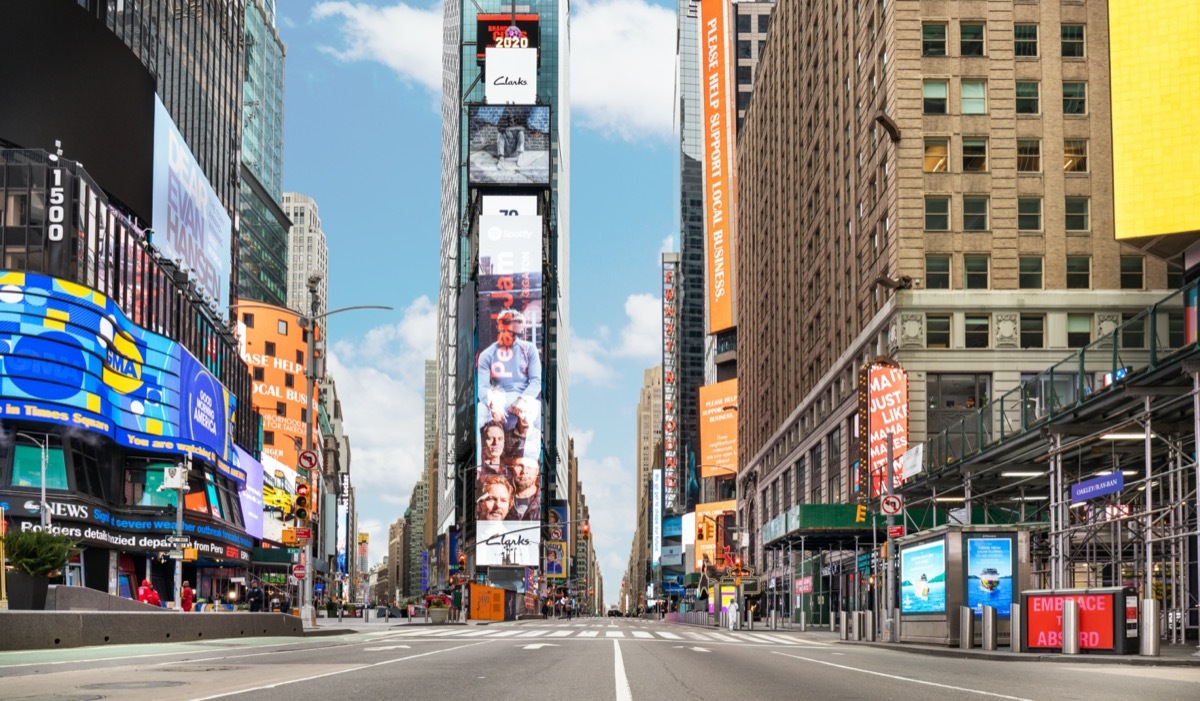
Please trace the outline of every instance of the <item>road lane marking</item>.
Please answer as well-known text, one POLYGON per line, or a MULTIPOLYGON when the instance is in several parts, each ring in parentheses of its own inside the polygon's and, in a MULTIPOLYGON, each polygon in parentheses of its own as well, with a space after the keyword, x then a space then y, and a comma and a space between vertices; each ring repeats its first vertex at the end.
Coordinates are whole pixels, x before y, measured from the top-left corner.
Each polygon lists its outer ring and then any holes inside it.
POLYGON ((616 701, 632 701, 632 696, 630 686, 625 671, 619 641, 614 638, 614 659, 615 691, 616 701))
POLYGON ((710 637, 718 641, 725 642, 737 642, 736 639, 729 636, 718 633, 709 633, 710 637))
POLYGON ((636 638, 641 638, 643 639, 648 638, 653 639, 653 634, 647 631, 633 631, 633 636, 636 638))
POLYGON ((660 636, 666 639, 673 640, 677 640, 681 639, 680 636, 670 632, 663 631, 659 631, 660 636))
POLYGON ((606 637, 613 638, 624 638, 624 632, 618 630, 614 631, 606 631, 606 637))
POLYGON ((493 632, 491 637, 501 638, 503 637, 507 637, 519 634, 522 631, 516 630, 505 630, 507 631, 493 632))
POLYGON ((522 649, 527 650, 538 650, 545 647, 554 647, 559 645, 548 643, 537 643, 533 644, 522 646, 522 649))
POLYGON ((474 643, 402 657, 370 664, 356 666, 351 668, 304 677, 284 680, 272 684, 232 691, 194 699, 191 701, 210 701, 210 700, 282 687, 288 685, 310 681, 317 679, 360 671, 371 668, 447 652, 459 650, 479 645, 486 644, 491 641, 480 641, 474 643))
POLYGON ((599 631, 582 631, 578 633, 578 637, 593 638, 598 636, 599 631))
POLYGON ((705 641, 709 640, 703 635, 695 632, 685 632, 685 636, 686 635, 692 639, 705 641))
POLYGON ((1034 701, 1029 699, 962 687, 884 673, 868 669, 859 668, 816 659, 803 657, 776 651, 773 654, 837 668, 853 672, 869 674, 891 679, 976 694, 1015 701, 1034 701))
POLYGON ((482 630, 480 631, 474 631, 466 633, 461 637, 478 637, 486 635, 492 634, 496 631, 486 630, 482 630))
POLYGON ((411 646, 407 645, 389 645, 391 646, 374 647, 370 647, 364 648, 364 651, 382 651, 400 649, 411 649, 411 646))
POLYGON ((573 631, 567 630, 552 631, 548 637, 555 638, 567 637, 572 635, 573 631))
POLYGON ((526 638, 539 637, 545 634, 550 631, 538 629, 540 630, 534 630, 523 632, 515 637, 526 638))

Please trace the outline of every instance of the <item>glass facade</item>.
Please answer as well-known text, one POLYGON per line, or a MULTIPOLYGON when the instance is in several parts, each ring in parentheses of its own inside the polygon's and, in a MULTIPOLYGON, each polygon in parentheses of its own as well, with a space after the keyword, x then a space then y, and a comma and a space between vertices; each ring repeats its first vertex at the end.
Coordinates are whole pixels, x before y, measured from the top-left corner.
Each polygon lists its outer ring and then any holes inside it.
POLYGON ((249 172, 243 172, 240 207, 241 217, 238 239, 238 261, 237 296, 239 300, 250 300, 278 306, 287 306, 288 296, 287 276, 288 272, 288 220, 277 202, 271 198, 249 172))

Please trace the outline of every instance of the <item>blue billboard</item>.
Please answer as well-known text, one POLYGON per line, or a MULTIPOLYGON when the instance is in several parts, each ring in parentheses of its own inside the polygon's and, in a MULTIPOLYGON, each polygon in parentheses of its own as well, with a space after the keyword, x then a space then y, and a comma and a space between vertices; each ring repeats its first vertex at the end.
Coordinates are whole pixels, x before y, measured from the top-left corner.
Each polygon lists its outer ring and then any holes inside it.
POLYGON ((1006 534, 973 534, 969 537, 964 534, 966 546, 965 563, 966 603, 978 615, 982 615, 982 605, 994 606, 999 617, 1009 617, 1014 599, 1014 551, 1012 535, 1006 534))
POLYGON ((72 282, 34 273, 0 270, 0 418, 50 422, 106 434, 122 445, 146 451, 178 454, 187 453, 214 464, 223 474, 241 483, 246 481, 233 447, 236 398, 184 348, 174 341, 133 324, 113 300, 94 290, 72 282))
POLYGON ((944 538, 905 547, 900 550, 901 570, 901 614, 925 614, 946 612, 946 555, 944 538))

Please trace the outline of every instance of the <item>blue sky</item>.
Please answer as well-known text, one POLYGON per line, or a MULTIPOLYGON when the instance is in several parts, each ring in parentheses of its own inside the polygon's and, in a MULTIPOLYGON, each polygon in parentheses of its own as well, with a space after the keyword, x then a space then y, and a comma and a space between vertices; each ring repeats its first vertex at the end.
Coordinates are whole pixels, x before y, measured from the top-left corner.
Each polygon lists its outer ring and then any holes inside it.
MULTIPOLYGON (((330 372, 337 381, 352 449, 351 473, 357 489, 360 528, 371 534, 370 560, 377 563, 386 551, 386 524, 402 514, 420 470, 423 448, 423 360, 434 357, 440 253, 440 111, 441 4, 414 0, 409 4, 381 2, 279 2, 278 29, 287 46, 284 187, 316 198, 330 249, 329 308, 363 304, 391 304, 396 312, 360 311, 332 317, 330 372)), ((573 2, 570 313, 571 317, 571 425, 609 604, 615 603, 627 560, 634 522, 635 412, 644 369, 660 363, 659 255, 675 248, 678 139, 672 128, 675 33, 674 5, 631 0, 573 2)))

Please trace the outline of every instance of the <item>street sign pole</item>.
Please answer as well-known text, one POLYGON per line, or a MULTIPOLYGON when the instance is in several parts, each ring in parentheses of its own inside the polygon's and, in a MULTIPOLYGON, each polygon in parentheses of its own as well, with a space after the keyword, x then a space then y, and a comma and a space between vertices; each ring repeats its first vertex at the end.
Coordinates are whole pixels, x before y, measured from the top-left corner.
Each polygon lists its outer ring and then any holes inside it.
MULTIPOLYGON (((894 516, 890 514, 886 516, 888 529, 886 545, 887 552, 886 565, 886 615, 881 617, 890 622, 887 629, 887 642, 897 642, 898 621, 892 619, 895 608, 894 592, 895 593, 893 564, 894 558, 894 543, 893 536, 894 516)), ((894 494, 894 466, 893 457, 894 453, 893 440, 893 434, 889 432, 887 436, 887 474, 886 478, 887 492, 889 496, 894 494)))
MULTIPOLYGON (((185 454, 179 486, 176 490, 176 518, 175 535, 177 539, 182 539, 184 500, 183 495, 187 491, 188 481, 191 465, 191 454, 185 454)), ((179 557, 174 560, 174 605, 177 609, 182 610, 181 596, 182 588, 182 552, 179 557)), ((177 540, 171 544, 174 551, 178 546, 177 540)))

